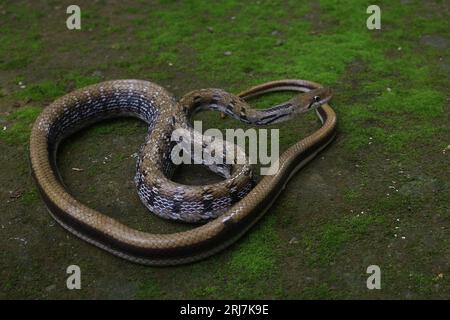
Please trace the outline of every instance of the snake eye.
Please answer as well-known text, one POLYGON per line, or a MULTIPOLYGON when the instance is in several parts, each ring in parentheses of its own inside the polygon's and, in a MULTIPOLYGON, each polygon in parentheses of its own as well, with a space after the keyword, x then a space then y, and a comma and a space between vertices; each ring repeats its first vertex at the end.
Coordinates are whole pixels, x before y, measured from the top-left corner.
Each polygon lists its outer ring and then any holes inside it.
POLYGON ((318 96, 314 96, 313 98, 314 102, 319 102, 320 101, 320 97, 318 96))

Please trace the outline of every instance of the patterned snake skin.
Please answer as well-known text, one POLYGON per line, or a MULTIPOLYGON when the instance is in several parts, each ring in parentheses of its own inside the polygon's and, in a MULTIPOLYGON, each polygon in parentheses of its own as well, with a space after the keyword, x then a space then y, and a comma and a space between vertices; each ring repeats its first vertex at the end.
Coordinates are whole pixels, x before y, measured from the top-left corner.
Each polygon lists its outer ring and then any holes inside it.
POLYGON ((35 122, 31 135, 30 148, 31 167, 43 198, 52 216, 65 228, 79 237, 103 249, 128 260, 149 265, 175 265, 194 261, 207 257, 224 248, 235 241, 258 220, 275 199, 294 172, 311 159, 331 141, 334 136, 336 116, 327 103, 331 97, 331 91, 315 83, 303 80, 280 80, 254 87, 236 96, 219 89, 206 89, 190 92, 177 102, 173 96, 161 87, 151 82, 136 80, 118 80, 104 82, 75 91, 57 100, 45 109, 35 122), (56 168, 56 152, 60 142, 75 131, 100 120, 118 116, 134 116, 148 123, 149 131, 139 156, 135 180, 141 200, 153 213, 165 218, 194 222, 215 218, 206 224, 188 231, 172 234, 150 234, 130 228, 113 219, 85 206, 74 198, 66 191, 56 168), (199 186, 181 185, 170 180, 175 167, 170 157, 175 142, 171 140, 173 130, 180 129, 196 138, 193 142, 206 147, 191 126, 192 115, 203 109, 218 110, 246 123, 261 125, 284 121, 314 108, 323 124, 318 131, 297 143, 279 157, 279 171, 274 176, 266 176, 255 186, 250 166, 246 163, 228 166, 208 165, 210 169, 224 176, 225 180, 214 184, 199 186), (243 99, 268 92, 284 90, 306 92, 282 104, 263 110, 252 109, 243 99))

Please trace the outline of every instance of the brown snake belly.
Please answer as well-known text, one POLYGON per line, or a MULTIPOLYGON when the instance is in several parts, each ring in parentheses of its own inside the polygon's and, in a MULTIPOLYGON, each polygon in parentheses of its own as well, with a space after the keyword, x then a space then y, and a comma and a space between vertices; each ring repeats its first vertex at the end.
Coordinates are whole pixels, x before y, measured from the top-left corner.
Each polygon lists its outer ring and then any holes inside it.
MULTIPOLYGON (((45 109, 36 121, 32 131, 30 143, 30 158, 32 171, 41 194, 51 214, 64 228, 86 241, 127 260, 148 265, 175 265, 191 262, 205 258, 223 249, 234 242, 259 220, 284 188, 293 174, 329 144, 335 135, 336 115, 328 104, 322 105, 315 110, 322 123, 321 128, 292 146, 279 157, 279 169, 275 175, 264 176, 259 183, 240 200, 226 210, 223 214, 203 225, 187 231, 170 234, 155 234, 143 232, 129 227, 81 203, 68 193, 58 175, 55 163, 56 150, 60 141, 76 129, 59 132, 60 126, 54 126, 59 121, 70 121, 67 111, 69 105, 76 106, 79 100, 90 101, 89 91, 100 87, 91 86, 67 95, 45 109)), ((119 80, 106 83, 109 86, 126 87, 132 84, 144 96, 157 105, 175 106, 161 111, 160 120, 153 121, 151 113, 146 120, 151 128, 151 135, 156 135, 163 141, 167 141, 168 134, 173 130, 173 124, 185 121, 186 114, 176 103, 170 94, 160 87, 145 81, 131 80, 119 80)), ((280 80, 257 86, 239 94, 242 99, 263 91, 288 90, 304 92, 321 87, 317 83, 301 80, 280 80)), ((147 145, 143 148, 142 167, 148 168, 146 152, 157 152, 161 155, 167 154, 170 143, 161 143, 151 150, 144 150, 152 147, 147 145)), ((162 155, 159 160, 159 172, 164 172, 166 158, 162 155)), ((121 112, 110 108, 103 111, 107 115, 121 112)), ((142 175, 155 177, 154 173, 148 172, 142 175)), ((140 117, 145 118, 147 115, 145 110, 140 117)), ((86 118, 99 116, 88 114, 86 118)), ((137 102, 135 108, 141 108, 137 102)), ((96 92, 100 98, 102 93, 96 92)))

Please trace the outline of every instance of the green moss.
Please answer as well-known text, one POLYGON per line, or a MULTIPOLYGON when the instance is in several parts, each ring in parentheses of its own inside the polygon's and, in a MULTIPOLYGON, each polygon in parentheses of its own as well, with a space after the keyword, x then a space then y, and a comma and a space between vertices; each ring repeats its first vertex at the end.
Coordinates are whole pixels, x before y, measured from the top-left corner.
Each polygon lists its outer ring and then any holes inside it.
POLYGON ((403 298, 417 297, 421 297, 424 299, 430 299, 436 294, 438 287, 446 287, 445 278, 441 279, 437 277, 437 274, 426 273, 406 267, 400 271, 393 269, 391 266, 386 268, 383 272, 384 283, 389 284, 396 290, 407 296, 403 298))
POLYGON ((308 287, 303 290, 301 294, 301 299, 310 299, 315 300, 320 299, 324 299, 328 300, 333 299, 343 299, 347 297, 347 294, 343 292, 336 292, 336 290, 331 289, 329 285, 327 284, 321 284, 317 286, 308 287))
POLYGON ((12 144, 18 145, 27 144, 29 139, 32 124, 39 114, 42 109, 37 107, 25 107, 8 116, 4 120, 10 123, 10 125, 6 126, 6 130, 0 130, 0 139, 12 144))
POLYGON ((72 84, 77 88, 81 88, 98 82, 101 80, 99 76, 85 75, 81 73, 77 72, 70 72, 68 73, 64 73, 62 78, 62 82, 65 84, 71 83, 72 84))
POLYGON ((92 84, 97 83, 101 78, 94 76, 85 76, 80 73, 76 72, 70 72, 68 73, 63 73, 60 79, 56 81, 43 81, 39 83, 35 84, 28 85, 26 88, 16 92, 15 96, 19 99, 25 100, 29 100, 37 102, 42 102, 44 101, 49 102, 59 97, 63 96, 66 92, 68 87, 80 88, 92 84))
MULTIPOLYGON (((279 274, 279 262, 280 254, 276 247, 279 241, 277 233, 275 231, 275 217, 269 215, 262 224, 240 242, 228 253, 226 262, 221 264, 220 270, 216 270, 215 274, 216 286, 207 281, 203 283, 197 283, 191 294, 200 298, 210 298, 221 299, 225 298, 244 299, 249 299, 264 295, 268 297, 278 297, 281 293, 281 286, 279 274), (225 279, 225 282, 218 280, 225 279)), ((200 264, 196 270, 198 274, 206 272, 200 264)))
POLYGON ((352 203, 352 202, 356 201, 361 198, 362 194, 359 190, 349 189, 344 194, 344 199, 348 202, 352 203))
POLYGON ((136 298, 141 299, 160 299, 163 297, 163 293, 155 281, 147 281, 146 283, 141 285, 139 288, 136 298))
POLYGON ((199 288, 194 288, 192 292, 195 297, 206 299, 209 299, 218 295, 218 288, 214 286, 205 286, 207 287, 199 288))
POLYGON ((422 295, 430 295, 433 291, 433 287, 437 282, 438 281, 434 279, 433 275, 427 275, 420 273, 414 272, 409 274, 411 280, 410 280, 414 288, 418 292, 422 295))
POLYGON ((30 205, 36 202, 39 198, 38 190, 35 188, 33 188, 33 189, 25 193, 20 199, 25 205, 30 205))
POLYGON ((139 122, 134 119, 122 119, 118 120, 112 119, 114 120, 110 120, 104 121, 95 126, 91 128, 90 133, 99 136, 105 135, 113 133, 119 135, 127 135, 143 133, 145 132, 145 125, 139 122))
POLYGON ((440 115, 443 111, 443 107, 446 99, 444 94, 432 89, 424 88, 426 89, 411 89, 407 91, 399 92, 385 92, 373 101, 374 106, 378 112, 388 112, 392 114, 398 114, 407 115, 410 117, 418 116, 422 119, 429 119, 440 115))
POLYGON ((230 274, 239 274, 240 277, 251 280, 258 279, 269 276, 274 271, 276 263, 276 259, 274 251, 274 246, 277 241, 277 237, 273 229, 274 219, 272 219, 271 223, 266 224, 262 229, 252 233, 248 237, 248 239, 240 245, 238 249, 233 251, 228 267, 230 274))
POLYGON ((12 114, 8 117, 9 120, 13 120, 27 124, 29 124, 33 122, 39 114, 42 109, 38 107, 27 107, 18 110, 12 114))
POLYGON ((385 221, 383 216, 366 214, 347 218, 346 218, 336 222, 330 222, 304 236, 303 243, 308 253, 308 259, 311 264, 327 265, 334 260, 341 250, 360 238, 367 235, 371 227, 381 224, 385 221))
POLYGON ((21 99, 26 100, 28 99, 33 101, 38 102, 45 100, 54 99, 58 97, 63 95, 65 92, 63 85, 61 83, 57 83, 53 81, 44 81, 40 83, 28 86, 27 88, 17 92, 16 96, 21 99))
MULTIPOLYGON (((335 1, 320 1, 320 14, 327 31, 320 34, 311 33, 312 25, 310 20, 305 20, 304 16, 310 9, 309 3, 287 2, 283 9, 267 1, 254 6, 245 5, 232 1, 205 5, 199 1, 181 4, 164 1, 161 11, 148 13, 151 19, 139 20, 137 33, 140 38, 152 44, 134 61, 116 63, 135 73, 155 65, 155 61, 165 67, 168 79, 172 71, 166 66, 170 62, 177 65, 177 70, 181 70, 195 62, 195 73, 201 75, 203 81, 214 83, 216 79, 228 84, 230 90, 239 90, 252 84, 275 78, 296 77, 310 79, 332 86, 345 74, 351 62, 361 60, 368 65, 367 76, 363 75, 359 87, 362 95, 369 98, 362 104, 353 104, 338 114, 349 137, 343 147, 353 151, 366 147, 371 137, 391 151, 399 153, 413 141, 426 139, 436 132, 429 131, 429 123, 412 128, 408 125, 401 126, 402 122, 397 119, 405 114, 430 120, 442 114, 446 95, 429 86, 426 79, 430 76, 430 68, 425 65, 423 59, 412 51, 399 32, 392 31, 384 37, 373 38, 374 32, 369 32, 365 26, 367 1, 352 1, 345 5, 337 5, 335 1), (403 56, 386 60, 386 53, 389 48, 396 50, 401 45, 403 56), (381 127, 366 127, 364 123, 375 119, 381 127), (249 81, 241 82, 242 76, 250 74, 249 81), (190 50, 184 50, 182 43, 189 43, 190 50), (192 16, 200 17, 194 21, 186 22, 192 16), (411 84, 416 85, 422 89, 411 89, 411 84), (252 20, 252 27, 247 23, 250 16, 252 20), (280 21, 290 21, 286 25, 280 21), (156 28, 157 23, 164 28, 156 28), (281 40, 283 45, 276 45, 281 40), (231 55, 224 55, 229 50, 231 55), (373 81, 374 77, 381 81, 373 81), (270 59, 266 58, 270 52, 270 59)), ((389 10, 383 11, 383 22, 397 24, 408 19, 413 9, 385 4, 389 10)), ((336 92, 336 96, 347 95, 351 103, 353 92, 336 92)), ((268 106, 272 99, 264 97, 268 106)), ((421 21, 424 25, 430 22, 421 21)))
POLYGON ((2 20, 14 23, 10 25, 2 26, 2 37, 0 43, 0 70, 9 70, 22 69, 28 66, 41 51, 42 47, 42 41, 41 36, 38 31, 37 24, 38 19, 42 18, 42 15, 38 12, 31 10, 25 6, 14 4, 9 4, 6 9, 6 13, 2 15, 2 20))

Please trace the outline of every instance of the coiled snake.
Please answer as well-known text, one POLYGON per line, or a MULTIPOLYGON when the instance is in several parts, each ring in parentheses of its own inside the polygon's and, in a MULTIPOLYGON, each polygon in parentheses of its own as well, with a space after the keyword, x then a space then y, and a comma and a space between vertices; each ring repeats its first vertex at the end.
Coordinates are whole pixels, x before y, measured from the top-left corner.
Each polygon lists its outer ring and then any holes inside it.
POLYGON ((204 89, 191 92, 178 101, 163 88, 151 82, 136 80, 118 80, 105 82, 83 88, 66 95, 45 108, 33 126, 30 143, 30 157, 32 171, 41 194, 53 218, 66 229, 86 241, 120 257, 139 263, 150 265, 173 265, 191 262, 210 256, 234 242, 259 220, 284 188, 294 173, 330 143, 335 133, 336 115, 327 103, 331 97, 331 91, 313 82, 302 80, 283 80, 270 82, 254 87, 235 96, 219 89, 204 89), (170 234, 152 234, 133 229, 113 219, 82 204, 66 190, 56 167, 56 154, 59 143, 66 137, 85 126, 103 119, 116 116, 134 116, 148 123, 149 131, 139 156, 135 180, 141 200, 153 212, 166 218, 189 221, 213 220, 187 231, 170 234), (314 108, 323 126, 312 134, 292 146, 279 157, 277 174, 264 176, 255 186, 249 164, 235 164, 228 168, 210 165, 210 169, 224 176, 225 180, 215 184, 200 186, 189 186, 178 184, 170 180, 174 167, 170 159, 170 153, 173 147, 170 134, 178 127, 192 133, 190 118, 197 111, 206 108, 218 110, 247 123, 258 125, 280 122, 314 108), (305 92, 283 104, 263 110, 252 109, 243 99, 273 91, 287 91, 305 92))

